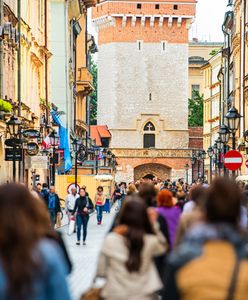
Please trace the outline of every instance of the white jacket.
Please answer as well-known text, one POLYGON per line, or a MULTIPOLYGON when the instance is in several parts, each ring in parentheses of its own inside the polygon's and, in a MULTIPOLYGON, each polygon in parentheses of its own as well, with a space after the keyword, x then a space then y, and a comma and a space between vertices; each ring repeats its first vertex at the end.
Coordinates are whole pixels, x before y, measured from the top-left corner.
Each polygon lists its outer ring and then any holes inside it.
POLYGON ((107 282, 102 291, 102 298, 110 300, 128 300, 148 300, 153 299, 153 294, 162 288, 162 284, 159 277, 157 270, 154 263, 154 257, 165 253, 167 246, 166 241, 162 234, 158 233, 157 235, 147 234, 144 238, 145 242, 142 252, 142 264, 139 272, 134 272, 130 273, 125 266, 129 256, 129 251, 126 245, 124 237, 116 233, 110 233, 106 238, 103 245, 99 260, 97 274, 98 277, 106 277, 107 282))

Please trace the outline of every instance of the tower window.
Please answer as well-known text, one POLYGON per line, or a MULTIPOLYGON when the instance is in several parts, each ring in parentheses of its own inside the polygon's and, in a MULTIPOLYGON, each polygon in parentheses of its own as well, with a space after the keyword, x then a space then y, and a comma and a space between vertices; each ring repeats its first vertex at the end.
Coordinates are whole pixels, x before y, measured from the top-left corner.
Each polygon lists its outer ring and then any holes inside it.
POLYGON ((149 93, 149 101, 152 101, 152 95, 153 94, 149 93))
POLYGON ((137 9, 141 9, 142 8, 142 4, 138 3, 137 5, 137 9))
POLYGON ((144 142, 143 140, 144 147, 145 149, 150 148, 155 148, 155 134, 144 134, 144 142))
POLYGON ((160 9, 160 5, 158 4, 156 4, 155 7, 155 9, 160 9))
POLYGON ((178 10, 178 5, 174 5, 173 8, 174 10, 178 10))
POLYGON ((155 127, 153 123, 149 121, 150 122, 147 122, 144 128, 144 131, 155 131, 155 127))
POLYGON ((142 45, 143 41, 137 41, 137 46, 139 51, 143 50, 142 49, 142 45))

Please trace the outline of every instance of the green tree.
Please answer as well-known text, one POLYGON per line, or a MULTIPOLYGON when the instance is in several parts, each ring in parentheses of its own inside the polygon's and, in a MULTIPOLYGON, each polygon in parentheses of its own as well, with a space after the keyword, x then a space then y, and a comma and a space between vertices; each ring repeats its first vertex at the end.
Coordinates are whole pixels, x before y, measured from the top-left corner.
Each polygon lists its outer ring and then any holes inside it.
POLYGON ((90 125, 96 125, 97 123, 97 90, 98 86, 97 81, 97 71, 98 71, 96 63, 91 59, 90 66, 91 69, 91 73, 93 77, 93 82, 94 90, 91 95, 90 98, 90 125))
POLYGON ((188 122, 189 127, 194 127, 203 126, 203 105, 204 101, 203 97, 204 96, 199 94, 199 91, 193 91, 193 98, 188 100, 189 115, 188 122))

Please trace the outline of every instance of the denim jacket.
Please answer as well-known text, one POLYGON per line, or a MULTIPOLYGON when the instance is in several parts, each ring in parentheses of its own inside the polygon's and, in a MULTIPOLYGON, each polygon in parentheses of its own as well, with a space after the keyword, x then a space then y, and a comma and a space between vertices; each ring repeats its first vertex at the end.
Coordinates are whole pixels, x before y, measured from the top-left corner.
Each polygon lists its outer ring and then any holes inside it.
MULTIPOLYGON (((68 271, 65 263, 63 255, 61 251, 54 242, 45 239, 39 242, 34 252, 34 256, 40 260, 41 264, 42 272, 39 274, 34 274, 33 286, 34 294, 30 295, 26 300, 71 300, 68 287, 66 280, 66 275, 68 271)), ((7 280, 6 275, 1 262, 0 263, 0 300, 15 300, 10 298, 10 297, 7 293, 7 280)))

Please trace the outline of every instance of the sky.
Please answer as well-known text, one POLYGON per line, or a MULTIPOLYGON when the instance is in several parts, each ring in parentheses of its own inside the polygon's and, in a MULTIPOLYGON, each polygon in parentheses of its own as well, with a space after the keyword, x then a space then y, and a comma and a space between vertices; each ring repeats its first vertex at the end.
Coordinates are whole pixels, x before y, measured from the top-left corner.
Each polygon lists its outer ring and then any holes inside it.
MULTIPOLYGON (((190 38, 197 37, 201 41, 223 41, 223 34, 221 28, 224 18, 226 7, 228 0, 198 0, 197 7, 196 20, 192 26, 190 34, 190 38)), ((89 22, 89 31, 96 36, 97 34, 92 26, 91 22, 89 22)), ((89 19, 91 19, 91 15, 90 17, 89 19)))
POLYGON ((190 37, 196 37, 202 41, 208 40, 206 41, 223 41, 223 34, 221 28, 224 18, 226 7, 228 0, 198 0, 197 7, 196 19, 193 25, 191 30, 190 37))

